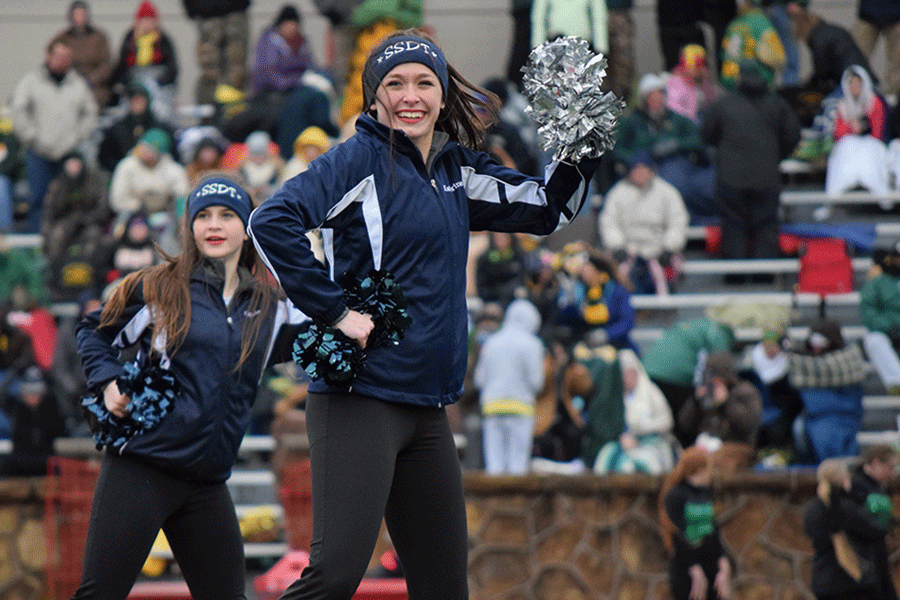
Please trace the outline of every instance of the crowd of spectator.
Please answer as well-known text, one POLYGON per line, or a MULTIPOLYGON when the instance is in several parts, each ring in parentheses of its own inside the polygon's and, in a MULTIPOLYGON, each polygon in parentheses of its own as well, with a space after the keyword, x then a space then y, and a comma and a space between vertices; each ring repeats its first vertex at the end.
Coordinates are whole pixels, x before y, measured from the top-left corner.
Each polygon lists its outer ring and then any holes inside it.
MULTIPOLYGON (((499 232, 473 232, 468 262, 472 357, 457 423, 476 422, 485 446, 476 465, 494 473, 535 470, 666 473, 673 468, 682 449, 699 444, 712 452, 719 467, 737 469, 755 465, 759 450, 778 450, 790 461, 814 464, 832 456, 856 454, 866 356, 829 321, 818 322, 802 348, 786 345, 786 322, 769 328, 760 344, 741 352, 731 323, 707 317, 679 321, 643 353, 631 336, 637 320, 632 294, 677 294, 689 224, 721 223, 723 258, 778 257, 780 162, 787 157, 808 157, 811 140, 829 149, 825 190, 830 195, 858 186, 880 194, 900 185, 900 116, 900 51, 895 46, 900 13, 884 2, 860 0, 859 26, 851 33, 818 17, 806 0, 721 2, 657 2, 666 73, 636 73, 630 0, 584 1, 584 18, 574 19, 551 2, 513 3, 514 41, 506 77, 484 81, 484 89, 499 99, 499 114, 489 131, 487 149, 497 160, 536 176, 548 160, 526 115, 518 75, 523 50, 559 34, 580 35, 609 57, 609 78, 602 84, 630 103, 616 133, 616 142, 593 186, 595 211, 585 210, 593 236, 553 250, 541 239, 499 232), (880 79, 870 68, 871 37, 887 31, 893 53, 880 79), (812 78, 800 83, 793 62, 798 44, 806 44, 813 56, 812 78), (697 23, 712 25, 717 42, 710 50, 697 23)), ((84 435, 78 402, 84 392, 70 340, 73 323, 97 304, 122 277, 180 251, 179 221, 189 189, 208 174, 225 172, 243 183, 256 205, 347 135, 359 110, 358 68, 367 50, 386 30, 422 24, 421 2, 386 8, 373 0, 358 2, 349 14, 324 13, 345 52, 330 65, 317 65, 296 6, 281 6, 249 52, 247 13, 251 0, 183 3, 199 32, 196 101, 212 108, 198 123, 183 124, 175 111, 180 59, 152 1, 141 0, 116 55, 86 1, 75 0, 67 12, 68 25, 49 39, 43 59, 17 85, 6 117, 0 124, 0 233, 41 233, 41 246, 0 251, 0 328, 0 393, 30 406, 40 384, 51 389, 63 427, 52 434, 84 435), (56 302, 78 303, 76 314, 54 319, 46 307, 56 302)), ((862 295, 867 350, 887 388, 900 390, 899 326, 889 320, 896 303, 897 252, 888 252, 862 295)), ((15 439, 17 412, 11 411, 6 433, 15 439)))

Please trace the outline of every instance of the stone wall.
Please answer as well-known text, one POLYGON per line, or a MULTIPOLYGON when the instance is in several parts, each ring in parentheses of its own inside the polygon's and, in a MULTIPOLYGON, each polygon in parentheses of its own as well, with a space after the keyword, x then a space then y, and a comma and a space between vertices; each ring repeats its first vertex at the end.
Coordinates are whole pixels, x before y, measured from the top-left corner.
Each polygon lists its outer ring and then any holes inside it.
MULTIPOLYGON (((466 480, 470 550, 469 575, 472 600, 662 600, 670 598, 667 580, 668 557, 657 524, 657 497, 662 479, 642 476, 490 478, 480 474, 468 474, 466 480)), ((786 473, 770 474, 748 473, 716 481, 716 508, 725 545, 736 567, 734 600, 786 600, 813 599, 809 588, 812 547, 803 530, 803 506, 815 491, 814 473, 786 473)), ((889 538, 895 582, 900 582, 900 541, 896 528, 889 538)), ((900 507, 900 498, 895 488, 893 498, 895 515, 900 507)))
POLYGON ((44 568, 46 559, 45 536, 43 521, 44 511, 45 483, 43 478, 17 478, 13 479, 0 479, 0 600, 38 600, 44 598, 46 590, 44 568))
MULTIPOLYGON (((470 542, 469 578, 472 600, 668 600, 667 557, 658 529, 656 501, 661 479, 641 476, 558 476, 488 477, 479 473, 465 474, 470 542)), ((814 475, 805 473, 745 474, 716 480, 716 507, 726 547, 736 565, 735 600, 813 600, 808 590, 812 549, 802 527, 803 506, 814 492, 814 475)), ((0 480, 0 600, 40 600, 46 597, 44 567, 47 556, 43 523, 45 483, 41 478, 0 480)), ((900 531, 896 527, 888 538, 895 582, 900 582, 900 531)), ((892 489, 895 514, 900 514, 900 489, 892 489)))

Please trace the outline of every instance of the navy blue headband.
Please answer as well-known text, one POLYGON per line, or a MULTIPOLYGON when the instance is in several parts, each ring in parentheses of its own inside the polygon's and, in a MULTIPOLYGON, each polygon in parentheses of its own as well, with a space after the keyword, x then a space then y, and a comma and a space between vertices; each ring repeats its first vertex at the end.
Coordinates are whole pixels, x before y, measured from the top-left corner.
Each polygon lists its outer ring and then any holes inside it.
POLYGON ((416 62, 424 65, 434 71, 441 83, 443 96, 446 97, 448 86, 448 74, 446 58, 442 52, 437 46, 426 39, 414 36, 398 36, 390 40, 390 44, 383 48, 371 63, 372 67, 371 90, 377 88, 383 78, 396 66, 403 63, 416 62))
POLYGON ((189 224, 192 224, 198 213, 209 206, 224 206, 232 210, 242 221, 246 227, 253 208, 251 200, 247 192, 228 178, 224 177, 211 177, 204 180, 194 188, 189 197, 187 207, 189 214, 189 224))

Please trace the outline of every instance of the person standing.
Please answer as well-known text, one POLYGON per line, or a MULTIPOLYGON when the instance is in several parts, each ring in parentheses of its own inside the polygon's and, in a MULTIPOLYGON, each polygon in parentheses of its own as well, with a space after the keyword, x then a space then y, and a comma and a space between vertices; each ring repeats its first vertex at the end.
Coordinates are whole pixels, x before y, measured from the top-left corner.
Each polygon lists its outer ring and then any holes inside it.
MULTIPOLYGON (((860 464, 851 472, 851 483, 850 496, 859 506, 863 507, 878 526, 889 529, 892 519, 892 503, 886 487, 893 481, 900 456, 896 447, 888 444, 878 444, 865 450, 861 457, 860 464)), ((888 549, 883 536, 872 541, 870 546, 875 569, 878 579, 878 600, 897 600, 898 596, 893 583, 890 566, 888 549)))
MULTIPOLYGON (((248 193, 227 178, 215 177, 203 181, 190 194, 184 220, 185 248, 182 254, 128 276, 114 291, 103 308, 84 317, 75 334, 89 387, 110 414, 122 419, 129 411, 131 398, 120 391, 121 378, 126 372, 119 352, 125 347, 139 347, 138 360, 169 372, 180 389, 169 413, 153 428, 142 431, 121 446, 107 446, 96 487, 80 585, 72 598, 126 599, 161 527, 194 598, 244 598, 245 576, 243 544, 232 498, 226 484, 247 426, 263 368, 276 353, 273 344, 288 313, 286 305, 277 302, 275 291, 266 280, 266 270, 244 232, 252 206, 248 193)), ((293 331, 289 326, 278 339, 289 339, 293 331)))
POLYGON ((900 4, 892 0, 859 0, 858 7, 857 19, 851 29, 851 33, 857 45, 867 58, 871 58, 879 38, 883 37, 885 42, 886 64, 883 89, 884 93, 892 97, 892 102, 896 105, 898 93, 900 95, 900 4))
POLYGON ((800 123, 787 102, 770 90, 755 61, 741 62, 737 91, 728 94, 711 105, 700 130, 706 142, 717 147, 716 164, 717 201, 722 226, 722 257, 727 258, 773 258, 779 256, 778 235, 779 225, 778 212, 781 186, 780 161, 790 155, 800 138, 800 123))
POLYGON ((109 105, 111 98, 111 92, 109 82, 113 67, 108 40, 105 32, 95 27, 91 21, 88 3, 83 0, 74 0, 69 7, 68 16, 70 26, 57 34, 53 39, 64 41, 71 48, 73 57, 73 68, 85 78, 91 88, 99 108, 102 109, 109 105))
POLYGON ((541 341, 536 334, 541 324, 541 319, 536 307, 526 299, 516 299, 508 305, 501 329, 488 337, 481 351, 474 373, 474 383, 481 391, 481 401, 485 471, 492 475, 508 474, 520 475, 528 472, 532 449, 536 398, 544 383, 543 363, 545 351, 541 341))
POLYGON ((72 67, 72 51, 66 42, 57 39, 48 45, 44 64, 27 74, 18 82, 13 95, 13 121, 16 134, 26 148, 25 159, 28 185, 28 212, 26 228, 29 233, 39 233, 44 196, 50 183, 62 169, 62 157, 76 149, 91 136, 97 125, 97 105, 92 92, 85 81, 72 67))
POLYGON ((198 34, 197 57, 200 73, 196 87, 196 102, 200 104, 213 103, 215 89, 220 84, 225 84, 240 90, 245 88, 247 81, 248 27, 248 10, 251 0, 183 0, 183 5, 188 17, 196 22, 198 34))
POLYGON ((335 277, 347 274, 364 279, 374 270, 387 271, 405 295, 411 324, 398 344, 371 349, 350 387, 331 387, 321 380, 311 383, 307 414, 312 469, 313 535, 309 565, 283 595, 284 599, 352 597, 364 573, 384 518, 403 567, 410 598, 468 599, 466 515, 459 460, 445 409, 461 397, 467 361, 466 258, 470 231, 497 230, 544 235, 567 223, 583 204, 589 180, 599 161, 591 159, 576 165, 554 161, 547 181, 529 177, 496 163, 484 153, 470 149, 484 140, 485 130, 475 111, 487 94, 463 78, 447 61, 439 47, 420 30, 405 30, 378 42, 366 61, 362 76, 366 112, 356 121, 356 134, 313 162, 308 169, 290 180, 251 215, 249 233, 291 301, 313 319, 329 324, 365 348, 373 327, 371 316, 348 309, 335 277), (303 234, 320 226, 330 267, 316 260, 303 234))
POLYGON ((669 584, 673 600, 694 600, 698 599, 727 600, 731 597, 731 565, 722 545, 718 526, 715 521, 715 512, 711 487, 712 475, 712 458, 705 448, 693 446, 684 450, 675 467, 665 479, 659 497, 659 521, 664 544, 672 554, 669 566, 669 584))

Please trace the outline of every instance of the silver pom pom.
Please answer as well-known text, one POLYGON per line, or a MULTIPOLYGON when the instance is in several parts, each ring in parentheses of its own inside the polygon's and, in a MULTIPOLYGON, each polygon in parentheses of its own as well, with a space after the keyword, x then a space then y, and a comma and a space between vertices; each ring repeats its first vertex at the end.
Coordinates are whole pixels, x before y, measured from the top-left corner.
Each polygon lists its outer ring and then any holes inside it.
POLYGON ((545 43, 532 50, 526 64, 522 69, 524 91, 531 104, 526 110, 539 125, 538 132, 545 150, 555 149, 554 159, 575 163, 585 158, 596 158, 613 147, 616 124, 625 104, 611 92, 601 92, 600 86, 606 73, 607 60, 603 55, 591 53, 587 41, 569 35, 545 43))

